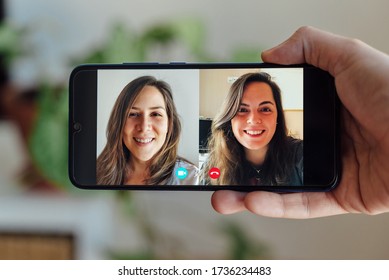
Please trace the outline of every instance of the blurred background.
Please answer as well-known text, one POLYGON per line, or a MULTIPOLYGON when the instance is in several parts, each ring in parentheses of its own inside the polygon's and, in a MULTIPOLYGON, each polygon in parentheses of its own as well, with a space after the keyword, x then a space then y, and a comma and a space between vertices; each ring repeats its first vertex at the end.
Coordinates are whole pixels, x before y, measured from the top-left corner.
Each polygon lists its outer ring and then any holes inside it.
POLYGON ((389 233, 389 214, 369 216, 355 214, 301 221, 263 218, 247 213, 223 216, 214 212, 210 204, 210 192, 151 192, 83 191, 72 187, 67 178, 67 85, 70 72, 75 65, 88 62, 109 63, 148 61, 258 61, 261 51, 283 41, 302 25, 311 25, 346 36, 359 38, 380 50, 389 53, 388 18, 389 2, 384 0, 304 1, 270 1, 248 0, 235 1, 213 0, 181 1, 175 0, 155 1, 127 0, 97 1, 0 0, 0 84, 0 259, 389 259, 389 246, 387 240, 389 233))

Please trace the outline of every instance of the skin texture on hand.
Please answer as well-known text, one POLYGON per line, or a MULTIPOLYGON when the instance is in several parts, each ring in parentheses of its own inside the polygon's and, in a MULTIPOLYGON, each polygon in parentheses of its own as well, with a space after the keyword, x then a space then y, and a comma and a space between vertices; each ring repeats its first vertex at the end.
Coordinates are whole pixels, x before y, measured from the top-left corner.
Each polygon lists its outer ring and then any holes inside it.
POLYGON ((287 65, 291 64, 308 63, 327 71, 334 77, 338 94, 342 104, 341 113, 341 147, 342 175, 339 186, 329 192, 312 192, 281 194, 262 191, 256 191, 248 193, 241 193, 233 191, 217 191, 212 195, 211 202, 215 210, 226 215, 247 210, 259 215, 283 218, 311 218, 350 213, 356 213, 377 214, 389 211, 389 56, 378 51, 358 40, 346 38, 310 27, 302 27, 293 34, 288 40, 276 47, 262 53, 262 58, 264 62, 274 63, 287 65))

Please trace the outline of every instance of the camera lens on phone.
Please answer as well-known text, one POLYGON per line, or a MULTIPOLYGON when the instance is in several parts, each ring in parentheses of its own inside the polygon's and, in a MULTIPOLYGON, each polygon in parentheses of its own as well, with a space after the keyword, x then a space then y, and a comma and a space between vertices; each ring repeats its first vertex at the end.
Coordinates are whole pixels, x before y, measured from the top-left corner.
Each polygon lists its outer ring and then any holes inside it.
POLYGON ((82 127, 80 123, 76 123, 73 125, 73 129, 77 132, 79 132, 80 131, 82 127))

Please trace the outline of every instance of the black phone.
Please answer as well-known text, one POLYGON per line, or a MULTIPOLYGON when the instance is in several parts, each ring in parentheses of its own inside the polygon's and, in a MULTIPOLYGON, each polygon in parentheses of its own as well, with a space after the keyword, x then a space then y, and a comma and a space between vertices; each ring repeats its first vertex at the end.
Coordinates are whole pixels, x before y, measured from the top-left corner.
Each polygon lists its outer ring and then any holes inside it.
POLYGON ((264 190, 278 192, 329 191, 339 183, 341 170, 339 156, 339 103, 333 78, 329 73, 309 65, 284 66, 262 63, 126 63, 121 64, 91 64, 78 66, 71 72, 69 86, 69 176, 72 183, 79 188, 88 189, 165 190, 213 190, 226 189, 242 191, 264 190))

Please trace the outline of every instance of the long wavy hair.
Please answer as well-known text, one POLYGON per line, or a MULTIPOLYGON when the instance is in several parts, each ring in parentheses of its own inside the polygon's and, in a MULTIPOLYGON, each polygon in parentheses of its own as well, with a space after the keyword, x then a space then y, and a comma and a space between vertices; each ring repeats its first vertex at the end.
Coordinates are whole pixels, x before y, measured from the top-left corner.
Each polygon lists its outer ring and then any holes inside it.
POLYGON ((168 120, 168 130, 165 141, 162 147, 152 158, 149 170, 150 175, 145 184, 149 185, 162 184, 166 183, 173 171, 177 158, 177 151, 181 130, 181 125, 177 111, 173 100, 172 91, 168 84, 151 76, 142 76, 127 84, 123 89, 117 99, 112 110, 108 123, 106 132, 107 142, 103 150, 97 159, 97 184, 102 185, 122 185, 128 177, 129 172, 128 163, 132 155, 123 142, 123 131, 129 111, 142 90, 146 86, 152 86, 157 88, 164 98, 168 120))
POLYGON ((233 83, 225 100, 220 110, 213 120, 211 128, 211 135, 208 143, 209 156, 200 173, 200 180, 206 184, 225 185, 245 185, 249 184, 249 180, 248 169, 250 165, 246 159, 243 147, 237 140, 232 132, 231 120, 237 113, 240 106, 244 91, 247 85, 253 82, 262 82, 268 84, 271 88, 276 105, 277 113, 277 124, 275 133, 269 145, 262 168, 263 179, 261 178, 262 184, 271 185, 278 185, 286 183, 291 172, 293 161, 293 154, 288 147, 295 139, 287 136, 287 131, 285 118, 282 105, 281 95, 281 91, 278 85, 274 82, 269 74, 264 72, 258 72, 244 74, 233 83), (208 177, 209 168, 217 167, 222 171, 218 179, 210 181, 208 177))

